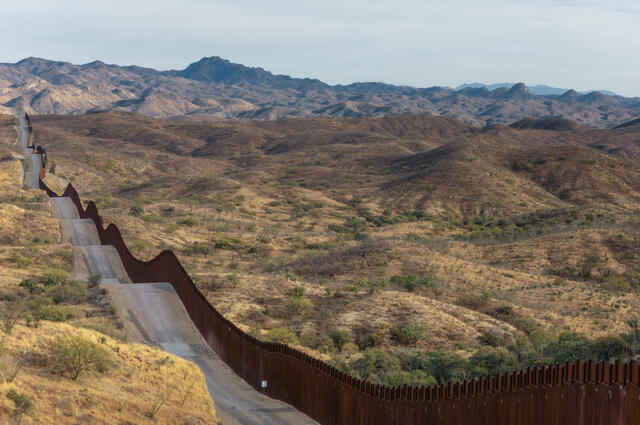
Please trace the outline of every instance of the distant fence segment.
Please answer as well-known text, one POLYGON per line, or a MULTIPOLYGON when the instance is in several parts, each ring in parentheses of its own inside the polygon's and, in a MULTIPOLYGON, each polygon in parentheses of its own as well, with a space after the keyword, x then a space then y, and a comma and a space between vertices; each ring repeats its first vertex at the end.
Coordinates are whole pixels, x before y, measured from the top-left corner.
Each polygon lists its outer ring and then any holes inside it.
POLYGON ((132 282, 170 282, 182 301, 191 319, 210 346, 235 373, 257 390, 272 398, 282 400, 324 425, 640 425, 640 365, 637 361, 612 363, 584 361, 544 367, 538 367, 500 375, 429 387, 391 387, 368 383, 349 376, 324 362, 283 344, 261 341, 245 333, 224 317, 212 306, 198 289, 172 251, 164 251, 148 262, 138 260, 131 254, 116 225, 110 223, 105 229, 95 203, 89 202, 85 210, 76 189, 70 184, 62 195, 55 194, 41 179, 39 187, 51 197, 69 197, 77 207, 80 217, 94 220, 101 243, 115 247, 132 282))

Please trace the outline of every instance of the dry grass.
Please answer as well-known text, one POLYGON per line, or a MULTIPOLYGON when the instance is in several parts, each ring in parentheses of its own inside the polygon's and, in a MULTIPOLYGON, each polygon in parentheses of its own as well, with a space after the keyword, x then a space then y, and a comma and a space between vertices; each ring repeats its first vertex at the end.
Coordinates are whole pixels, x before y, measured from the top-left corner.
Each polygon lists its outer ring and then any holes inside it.
POLYGON ((11 384, 0 383, 0 419, 5 420, 11 415, 13 406, 3 395, 12 389, 26 394, 34 400, 35 412, 22 423, 43 425, 100 424, 162 424, 173 425, 217 423, 213 406, 200 370, 193 364, 155 348, 141 345, 120 343, 102 334, 64 324, 43 322, 40 328, 31 328, 21 325, 15 328, 12 334, 3 336, 1 340, 8 355, 17 356, 26 349, 32 349, 27 364, 11 384), (79 336, 98 342, 108 349, 116 360, 116 367, 105 375, 83 375, 76 381, 53 375, 46 368, 47 345, 58 336, 79 336), (146 415, 158 390, 167 386, 176 387, 168 401, 153 420, 146 415), (185 403, 181 405, 181 397, 189 390, 189 385, 193 386, 185 403))
MULTIPOLYGON (((0 334, 0 364, 6 360, 13 362, 26 348, 33 349, 26 366, 12 383, 0 381, 0 424, 9 423, 13 405, 4 395, 13 389, 26 394, 33 399, 35 406, 33 415, 25 418, 23 423, 43 425, 86 424, 207 424, 217 423, 215 412, 202 375, 195 365, 151 347, 126 344, 87 328, 107 329, 112 334, 121 334, 107 300, 98 288, 93 288, 87 301, 72 306, 77 316, 66 323, 40 322, 39 328, 27 327, 23 321, 8 335, 0 334), (106 376, 83 376, 76 382, 50 374, 45 363, 47 346, 56 336, 81 335, 108 347, 116 360, 116 367, 106 376), (168 401, 153 421, 146 417, 159 388, 174 388, 168 401), (186 401, 182 404, 182 396, 188 394, 186 401), (193 385, 190 393, 185 384, 193 385)), ((53 269, 68 275, 72 259, 72 247, 60 243, 59 224, 51 215, 49 202, 43 194, 22 188, 18 161, 2 161, 0 165, 0 293, 5 294, 17 294, 19 281, 29 278, 36 278, 53 269)), ((15 133, 12 119, 0 115, 0 156, 14 152, 15 133)))

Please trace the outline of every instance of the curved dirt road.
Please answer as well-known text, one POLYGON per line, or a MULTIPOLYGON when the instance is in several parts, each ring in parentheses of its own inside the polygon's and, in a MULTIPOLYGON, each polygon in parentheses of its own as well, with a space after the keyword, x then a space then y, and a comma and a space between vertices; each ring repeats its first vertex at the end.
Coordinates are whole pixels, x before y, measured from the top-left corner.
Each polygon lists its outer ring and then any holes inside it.
MULTIPOLYGON (((123 321, 130 340, 160 347, 166 351, 187 359, 198 365, 204 373, 210 393, 217 407, 218 416, 224 425, 313 425, 317 423, 290 406, 267 397, 256 391, 235 374, 208 346, 189 318, 179 298, 169 283, 146 283, 132 284, 114 247, 101 245, 93 221, 79 218, 76 207, 69 198, 51 198, 54 216, 60 219, 62 239, 74 246, 74 267, 72 278, 85 279, 92 275, 100 275, 102 284, 110 293, 116 310, 123 321)), ((26 173, 36 170, 35 166, 25 173, 25 182, 32 188, 33 174, 26 173)), ((21 130, 21 135, 28 130, 25 123, 21 130)), ((26 137, 22 141, 26 148, 26 137)), ((36 188, 38 175, 36 171, 36 188)))
POLYGON ((29 131, 27 122, 23 114, 18 115, 18 123, 19 137, 18 142, 21 149, 21 153, 26 157, 26 163, 24 171, 24 184, 29 187, 35 189, 39 189, 39 173, 42 168, 41 157, 39 154, 33 154, 31 149, 27 149, 28 143, 28 137, 29 131))

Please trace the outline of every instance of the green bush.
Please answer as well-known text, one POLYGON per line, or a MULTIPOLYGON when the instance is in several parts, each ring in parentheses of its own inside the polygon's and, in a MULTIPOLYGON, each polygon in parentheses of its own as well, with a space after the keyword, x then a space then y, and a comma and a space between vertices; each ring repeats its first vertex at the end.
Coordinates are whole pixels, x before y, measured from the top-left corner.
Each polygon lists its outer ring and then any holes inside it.
POLYGON ((306 291, 304 287, 294 287, 288 291, 288 295, 291 297, 300 298, 305 296, 306 291))
POLYGON ((403 369, 411 371, 416 370, 422 370, 434 378, 439 383, 445 383, 453 379, 457 379, 467 375, 468 367, 468 361, 460 355, 454 352, 449 352, 442 350, 428 352, 411 349, 400 353, 399 356, 403 369))
POLYGON ((415 274, 398 274, 391 277, 390 280, 391 283, 404 289, 411 292, 416 290, 420 288, 435 289, 438 285, 437 279, 433 276, 419 276, 415 274))
POLYGON ((479 349, 469 360, 473 371, 475 375, 487 375, 500 374, 515 369, 518 364, 518 360, 516 354, 503 347, 496 347, 484 346, 479 349))
POLYGON ((184 226, 191 227, 195 226, 199 223, 198 222, 195 218, 191 217, 188 217, 178 221, 177 223, 184 226))
POLYGON ((338 351, 342 351, 345 344, 352 342, 352 338, 350 333, 346 330, 342 329, 335 329, 329 335, 334 344, 338 351))
POLYGON ((592 345, 593 343, 590 339, 583 335, 571 332, 563 332, 558 338, 547 345, 544 349, 544 354, 552 359, 556 363, 563 363, 567 361, 574 361, 578 359, 586 359, 592 357, 593 348, 592 345))
POLYGON ((11 390, 6 394, 6 398, 10 400, 14 403, 14 411, 13 416, 15 420, 18 425, 20 424, 23 416, 28 415, 32 413, 34 408, 34 404, 31 398, 25 394, 19 392, 15 390, 11 390))
POLYGON ((266 339, 273 342, 277 342, 285 344, 298 344, 298 339, 297 335, 286 327, 280 327, 271 329, 267 332, 266 339))
POLYGON ((604 361, 612 361, 616 359, 625 359, 629 353, 629 347, 623 339, 617 336, 608 336, 602 337, 596 339, 593 344, 593 352, 596 359, 604 361))
POLYGON ((142 207, 135 205, 136 206, 132 206, 129 211, 129 215, 137 217, 142 216, 140 215, 144 214, 144 210, 142 207))
POLYGON ((287 298, 285 306, 286 310, 290 315, 299 316, 311 307, 312 305, 311 301, 305 298, 291 296, 287 298))
POLYGON ((43 292, 43 288, 39 286, 37 282, 35 280, 31 279, 26 279, 21 281, 18 285, 21 287, 26 289, 32 295, 41 293, 43 292))
POLYGON ((437 384, 437 380, 426 372, 422 370, 414 370, 412 371, 400 371, 395 373, 389 374, 385 380, 385 384, 392 386, 400 386, 404 385, 413 386, 431 386, 437 384))
POLYGON ((49 363, 51 371, 74 380, 78 378, 80 374, 84 372, 95 373, 105 373, 113 367, 113 361, 111 353, 104 347, 86 338, 78 336, 71 336, 67 337, 59 337, 53 342, 49 348, 49 363))
POLYGON ((400 362, 398 358, 382 350, 369 350, 364 352, 362 357, 352 361, 349 365, 351 371, 357 375, 361 379, 376 383, 385 383, 389 377, 394 375, 400 372, 400 362))
POLYGON ((49 305, 44 305, 33 311, 32 315, 35 320, 46 320, 56 322, 63 322, 67 320, 75 318, 79 316, 79 312, 74 308, 69 306, 49 305))
POLYGON ((71 281, 57 286, 50 291, 49 290, 49 295, 55 304, 66 303, 77 304, 86 300, 88 296, 88 289, 85 284, 71 281))
POLYGON ((401 344, 408 345, 414 345, 417 347, 422 340, 426 339, 429 335, 429 331, 426 324, 418 322, 411 322, 407 324, 397 327, 392 330, 392 337, 401 344))

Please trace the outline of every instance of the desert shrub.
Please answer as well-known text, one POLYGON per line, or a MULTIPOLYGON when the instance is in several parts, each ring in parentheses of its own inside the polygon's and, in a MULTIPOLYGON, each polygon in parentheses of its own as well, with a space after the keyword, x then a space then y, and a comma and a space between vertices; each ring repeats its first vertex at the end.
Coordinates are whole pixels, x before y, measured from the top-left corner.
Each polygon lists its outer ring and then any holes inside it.
POLYGON ((354 374, 361 379, 376 383, 385 383, 389 377, 394 375, 400 371, 400 362, 398 358, 382 350, 366 350, 361 357, 349 363, 349 367, 354 374))
POLYGON ((351 272, 357 267, 364 269, 370 269, 387 265, 390 260, 390 245, 384 242, 374 241, 367 241, 356 246, 342 249, 321 255, 315 255, 302 258, 290 264, 290 268, 297 274, 305 276, 332 277, 338 275, 346 274, 351 272))
POLYGON ((238 286, 240 282, 240 277, 235 274, 231 274, 227 276, 227 280, 231 285, 234 289, 238 286))
POLYGON ((515 314, 515 312, 511 306, 503 305, 504 306, 499 306, 494 309, 490 314, 495 317, 501 320, 509 321, 510 319, 514 318, 515 314))
POLYGON ((328 230, 349 235, 357 240, 364 240, 369 237, 364 233, 367 227, 367 221, 354 217, 350 217, 345 220, 344 224, 338 225, 333 224, 328 226, 328 230))
POLYGON ((391 283, 404 289, 408 291, 414 291, 420 288, 434 289, 437 287, 438 283, 437 279, 433 276, 419 276, 415 274, 399 274, 391 276, 390 280, 391 283))
POLYGON ((160 221, 159 217, 157 215, 153 214, 143 214, 138 217, 142 220, 149 223, 156 223, 160 221))
POLYGON ((458 297, 457 304, 463 307, 473 310, 477 311, 481 311, 485 309, 488 304, 488 300, 480 295, 471 293, 470 292, 466 292, 458 297))
POLYGON ((102 278, 101 275, 97 274, 94 274, 90 276, 88 280, 88 285, 89 287, 93 287, 97 286, 100 282, 102 278))
POLYGON ((216 250, 223 250, 238 251, 242 249, 243 245, 241 241, 237 239, 233 238, 228 238, 224 239, 215 240, 212 247, 216 250))
POLYGON ((330 337, 323 333, 316 331, 310 330, 312 331, 305 331, 301 334, 300 339, 300 343, 305 346, 321 352, 335 352, 335 346, 333 341, 330 337))
POLYGON ((300 298, 305 296, 306 291, 304 287, 292 287, 288 292, 288 296, 293 297, 300 298))
POLYGON ((480 345, 485 345, 493 347, 503 347, 508 344, 511 340, 510 335, 498 328, 492 328, 486 330, 479 336, 478 341, 480 345))
POLYGON ((97 374, 98 373, 105 373, 113 367, 113 362, 111 353, 104 347, 86 338, 78 336, 70 336, 68 337, 59 337, 53 341, 49 349, 49 362, 51 371, 74 380, 78 378, 81 373, 86 372, 97 374))
POLYGON ((66 271, 61 270, 52 268, 46 270, 43 274, 41 280, 40 278, 41 283, 45 286, 55 286, 65 282, 68 275, 66 271))
POLYGON ((298 344, 298 338, 296 334, 292 331, 285 327, 277 327, 269 330, 266 335, 266 339, 273 342, 277 342, 285 344, 298 344))
POLYGON ((429 335, 428 325, 418 322, 411 322, 397 327, 391 330, 391 332, 394 339, 401 344, 406 345, 414 345, 417 347, 421 341, 426 339, 429 335))
POLYGON ((342 329, 334 329, 329 335, 334 344, 338 351, 342 351, 345 344, 352 342, 352 338, 350 333, 346 330, 342 329))
POLYGON ((286 301, 285 305, 285 309, 290 315, 299 316, 311 307, 312 305, 311 301, 305 298, 301 297, 289 296, 286 301))
POLYGON ((388 375, 385 380, 385 384, 392 386, 400 386, 404 385, 411 386, 429 386, 437 384, 437 380, 426 372, 422 370, 414 370, 412 371, 401 371, 394 373, 388 375))
POLYGON ((140 215, 144 214, 144 210, 142 207, 135 205, 131 207, 129 211, 129 215, 137 217, 142 216, 140 215))
POLYGON ((359 332, 356 338, 356 342, 359 347, 363 350, 377 347, 377 346, 381 345, 384 340, 384 335, 377 330, 372 331, 363 331, 359 332))
POLYGON ((435 379, 439 383, 444 383, 454 379, 460 379, 466 375, 468 368, 468 361, 460 355, 454 352, 449 352, 442 350, 427 352, 414 349, 400 352, 399 357, 403 370, 420 370, 424 371, 435 379))
POLYGON ((32 258, 19 255, 15 255, 17 256, 12 257, 12 261, 16 264, 18 268, 26 268, 30 266, 33 262, 32 258))
POLYGON ((592 357, 593 348, 592 346, 593 342, 585 336, 574 332, 565 332, 560 334, 556 340, 549 343, 544 349, 544 354, 550 357, 554 363, 563 363, 567 361, 574 361, 578 359, 586 359, 592 357))
POLYGON ((74 308, 69 306, 51 305, 41 305, 36 309, 32 311, 32 317, 36 320, 46 320, 56 322, 63 322, 67 320, 75 318, 79 316, 79 312, 74 308))
POLYGON ((10 334, 19 321, 25 318, 27 314, 27 304, 24 298, 20 298, 11 302, 0 302, 0 325, 4 333, 10 334))
POLYGON ((593 352, 594 356, 597 360, 610 361, 617 359, 625 359, 628 355, 629 351, 629 347, 623 339, 617 336, 604 336, 596 339, 593 344, 593 352))
POLYGON ((188 227, 192 227, 197 225, 199 223, 198 222, 195 218, 191 217, 187 217, 183 219, 182 219, 177 222, 177 224, 188 227))
POLYGON ((485 375, 500 374, 515 369, 518 364, 518 360, 516 354, 503 347, 497 347, 483 346, 470 357, 469 361, 474 375, 485 375))
POLYGON ((101 321, 81 324, 82 327, 100 332, 101 333, 109 336, 114 339, 121 341, 125 341, 125 334, 123 328, 123 324, 120 322, 115 322, 115 323, 111 320, 103 320, 101 321))
POLYGON ((203 243, 194 243, 190 245, 189 245, 187 249, 187 253, 190 255, 201 255, 206 259, 210 253, 212 248, 209 244, 203 243))
POLYGON ((20 425, 24 416, 32 413, 34 408, 34 404, 31 398, 27 395, 19 392, 15 390, 11 390, 6 394, 6 398, 14 403, 14 411, 12 415, 17 425, 20 425))
POLYGON ((150 245, 149 242, 143 239, 138 239, 134 241, 133 242, 130 249, 138 255, 139 255, 148 249, 150 245))
POLYGON ((21 281, 18 285, 19 286, 26 289, 31 295, 42 293, 43 289, 35 280, 31 279, 26 279, 21 281))
POLYGON ((64 284, 59 285, 49 291, 49 295, 55 304, 66 303, 78 304, 86 300, 88 296, 88 287, 83 283, 71 281, 64 284))

